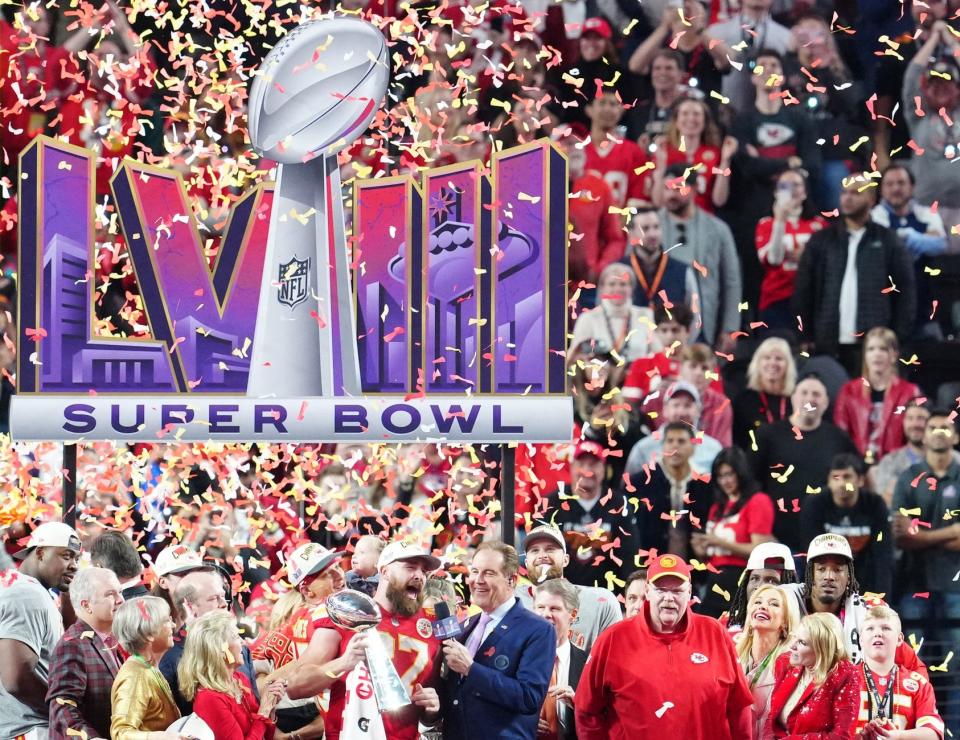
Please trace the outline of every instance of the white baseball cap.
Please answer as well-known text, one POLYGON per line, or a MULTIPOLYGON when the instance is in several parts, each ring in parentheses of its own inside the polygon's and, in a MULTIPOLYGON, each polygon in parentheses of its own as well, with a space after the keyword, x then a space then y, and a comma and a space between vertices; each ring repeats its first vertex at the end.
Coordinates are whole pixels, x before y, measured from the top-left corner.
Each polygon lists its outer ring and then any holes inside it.
POLYGON ((826 533, 817 536, 811 542, 808 548, 807 559, 812 560, 818 557, 826 555, 834 555, 844 557, 853 562, 853 555, 849 542, 844 536, 832 533, 826 533))
POLYGON ((534 528, 526 535, 523 546, 525 552, 535 542, 539 540, 549 540, 560 546, 562 549, 566 550, 566 543, 563 534, 560 529, 549 524, 541 524, 534 528))
POLYGON ((182 544, 169 546, 160 552, 154 562, 154 572, 158 578, 174 574, 180 574, 195 570, 206 569, 212 567, 203 563, 200 553, 189 548, 182 544))
POLYGON ((293 586, 297 586, 308 577, 322 572, 341 559, 345 553, 330 550, 316 543, 309 542, 297 547, 286 561, 288 579, 293 586))
POLYGON ((386 546, 380 555, 377 565, 378 569, 397 561, 419 559, 425 561, 427 571, 431 572, 438 569, 441 564, 440 559, 432 555, 429 550, 416 543, 398 542, 392 542, 386 546))
POLYGON ((755 547, 750 554, 746 568, 749 571, 769 568, 796 571, 792 553, 788 546, 775 542, 765 542, 755 547), (781 561, 778 563, 772 563, 768 561, 781 561))
POLYGON ((39 525, 32 533, 26 547, 14 555, 17 560, 24 560, 34 548, 43 547, 63 547, 68 548, 78 553, 82 551, 82 544, 76 531, 67 524, 60 522, 48 522, 39 525))

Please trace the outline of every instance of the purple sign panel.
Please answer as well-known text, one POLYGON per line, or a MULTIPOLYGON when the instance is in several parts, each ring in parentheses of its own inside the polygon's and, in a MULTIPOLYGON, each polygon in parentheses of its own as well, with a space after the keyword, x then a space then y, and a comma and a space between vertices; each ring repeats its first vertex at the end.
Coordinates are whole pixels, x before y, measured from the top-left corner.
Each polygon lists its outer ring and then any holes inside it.
POLYGON ((413 392, 421 363, 423 301, 422 294, 422 198, 418 188, 408 176, 358 182, 354 188, 354 242, 358 245, 353 260, 355 266, 353 273, 358 332, 358 346, 362 388, 365 393, 413 392))

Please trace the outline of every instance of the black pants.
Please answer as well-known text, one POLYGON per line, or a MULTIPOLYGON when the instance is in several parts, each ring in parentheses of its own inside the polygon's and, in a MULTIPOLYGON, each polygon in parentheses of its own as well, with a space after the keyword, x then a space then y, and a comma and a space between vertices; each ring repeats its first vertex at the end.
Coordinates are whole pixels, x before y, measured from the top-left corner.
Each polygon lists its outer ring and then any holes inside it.
POLYGON ((308 725, 320 715, 315 703, 311 703, 300 707, 294 707, 279 709, 276 712, 276 726, 279 731, 286 733, 290 733, 298 730, 308 725))

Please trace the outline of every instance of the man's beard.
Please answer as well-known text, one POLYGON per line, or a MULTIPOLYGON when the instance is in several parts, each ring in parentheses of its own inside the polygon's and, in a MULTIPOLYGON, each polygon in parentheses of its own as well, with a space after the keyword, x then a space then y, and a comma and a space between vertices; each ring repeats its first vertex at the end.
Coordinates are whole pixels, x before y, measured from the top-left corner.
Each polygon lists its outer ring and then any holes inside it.
POLYGON ((555 563, 550 563, 544 575, 544 567, 548 564, 540 564, 532 567, 530 577, 534 584, 538 584, 550 580, 561 578, 563 577, 563 568, 555 563))
POLYGON ((392 582, 387 585, 386 596, 392 612, 408 617, 414 615, 421 609, 423 601, 423 592, 421 591, 416 598, 412 598, 405 593, 405 587, 398 587, 392 582))

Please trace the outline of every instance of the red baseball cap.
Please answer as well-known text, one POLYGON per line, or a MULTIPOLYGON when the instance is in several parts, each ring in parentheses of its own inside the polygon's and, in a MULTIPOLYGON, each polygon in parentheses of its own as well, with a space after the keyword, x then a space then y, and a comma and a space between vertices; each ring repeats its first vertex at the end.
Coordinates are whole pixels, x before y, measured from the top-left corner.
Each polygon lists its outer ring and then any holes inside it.
POLYGON ((608 40, 612 38, 612 30, 608 22, 603 17, 591 17, 584 21, 581 34, 594 33, 608 40))
POLYGON ((647 577, 647 581, 652 584, 658 579, 667 576, 677 577, 686 582, 690 582, 691 569, 684 559, 672 554, 664 554, 656 558, 648 568, 647 577))

